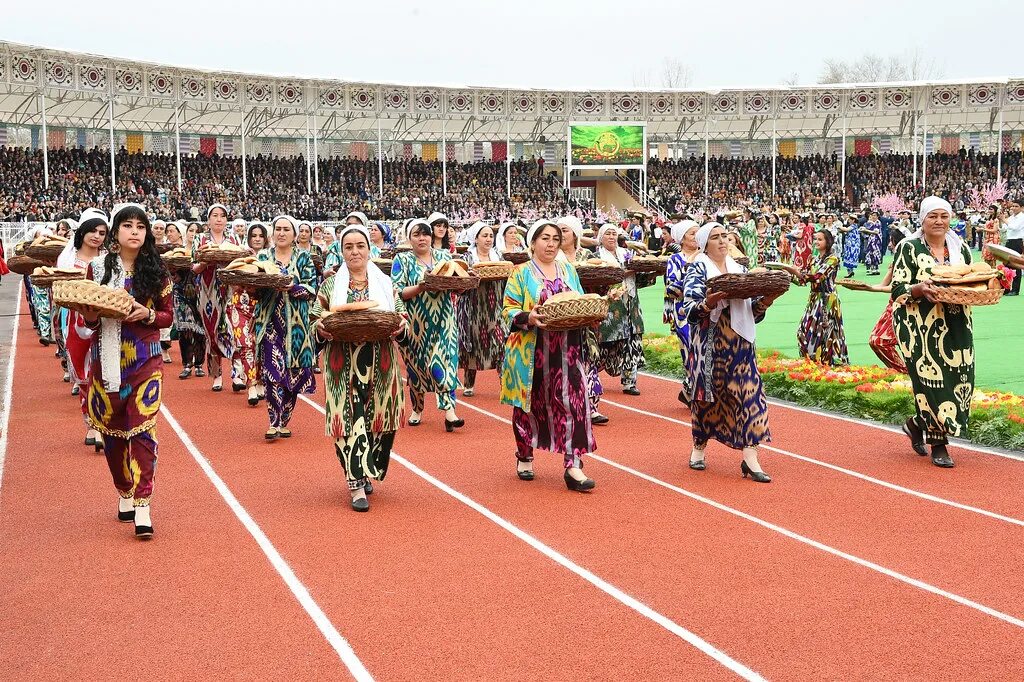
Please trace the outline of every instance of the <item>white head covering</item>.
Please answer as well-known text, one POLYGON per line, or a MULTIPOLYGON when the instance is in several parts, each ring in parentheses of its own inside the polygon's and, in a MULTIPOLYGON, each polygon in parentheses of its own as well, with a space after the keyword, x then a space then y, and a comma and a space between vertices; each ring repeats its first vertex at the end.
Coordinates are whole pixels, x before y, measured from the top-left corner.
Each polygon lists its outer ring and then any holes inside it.
POLYGON ((415 230, 418 225, 426 226, 428 232, 432 231, 429 223, 425 220, 420 218, 411 219, 406 226, 406 236, 407 240, 409 239, 415 230))
POLYGON ((499 254, 503 254, 506 252, 505 243, 505 236, 508 231, 517 229, 517 226, 515 222, 506 222, 501 225, 497 232, 495 239, 495 249, 499 254))
POLYGON ((130 208, 134 208, 146 213, 146 209, 143 205, 136 203, 123 203, 121 204, 116 204, 113 208, 111 214, 109 225, 112 229, 117 226, 117 219, 120 213, 130 208))
POLYGON ((616 239, 621 232, 620 228, 616 225, 611 223, 605 223, 598 231, 596 236, 598 250, 597 256, 610 264, 621 267, 624 263, 626 254, 626 249, 616 246, 614 251, 610 251, 606 249, 603 243, 604 237, 608 232, 612 231, 616 233, 616 239))
POLYGON ((229 214, 229 210, 226 206, 220 203, 215 203, 210 206, 207 211, 206 216, 206 220, 209 221, 210 216, 213 210, 219 208, 223 210, 226 218, 229 214))
POLYGON ((583 232, 583 226, 581 220, 574 216, 568 215, 570 216, 564 216, 557 219, 557 224, 559 227, 563 226, 568 227, 573 231, 576 241, 576 246, 579 247, 583 232))
MULTIPOLYGON (((72 226, 75 232, 88 222, 98 220, 109 229, 109 221, 105 213, 96 208, 89 208, 82 212, 79 221, 67 220, 72 226)), ((74 268, 77 258, 77 250, 74 246, 74 231, 62 253, 58 257, 56 263, 57 267, 66 268, 74 268)))
MULTIPOLYGON (((485 221, 476 221, 466 232, 468 244, 472 245, 466 255, 470 264, 474 264, 479 261, 479 256, 477 251, 476 244, 480 232, 485 228, 490 227, 485 221)), ((500 260, 500 254, 496 249, 493 243, 488 255, 488 260, 495 261, 500 260)))
POLYGON ((447 217, 443 213, 437 212, 431 213, 426 221, 431 228, 435 223, 439 221, 450 222, 447 217))
POLYGON ((278 220, 284 219, 288 221, 292 226, 293 230, 297 232, 297 224, 295 219, 289 215, 285 214, 280 214, 272 219, 269 224, 270 231, 273 231, 273 227, 278 220))
POLYGON ((367 216, 363 212, 357 211, 353 211, 346 215, 345 222, 351 217, 355 217, 364 227, 369 223, 367 216))
POLYGON ((553 221, 546 219, 539 219, 533 223, 527 233, 526 240, 526 244, 528 248, 531 248, 535 237, 539 230, 546 226, 552 226, 558 228, 558 225, 553 221))
MULTIPOLYGON (((730 325, 734 331, 748 341, 754 343, 756 336, 756 328, 750 299, 725 299, 717 304, 710 312, 711 324, 716 324, 727 303, 730 308, 730 325)), ((702 253, 693 262, 704 264, 708 280, 719 275, 723 274, 706 253, 706 247, 713 228, 717 227, 725 229, 722 225, 713 221, 702 226, 695 237, 702 253)), ((727 255, 726 260, 726 272, 731 273, 741 273, 746 270, 727 255)))
POLYGON ((246 221, 242 218, 235 218, 231 223, 232 227, 243 226, 247 226, 247 225, 246 221))
MULTIPOLYGON (((376 264, 369 260, 366 265, 366 269, 369 291, 369 299, 378 303, 380 309, 389 312, 395 312, 394 288, 390 276, 384 273, 376 264)), ((350 273, 343 258, 335 276, 335 282, 330 303, 332 307, 347 304, 350 277, 350 273)), ((338 239, 339 246, 343 241, 346 235, 356 232, 364 236, 369 248, 370 242, 369 231, 364 225, 348 225, 339 232, 338 239)))
POLYGON ((699 228, 698 223, 692 220, 683 220, 673 225, 670 231, 673 241, 681 245, 686 234, 690 229, 699 228))
MULTIPOLYGON (((916 239, 923 238, 923 224, 927 215, 936 210, 946 210, 952 218, 954 214, 952 207, 948 202, 940 197, 932 195, 921 201, 919 216, 921 224, 918 228, 908 239, 916 239)), ((945 236, 945 242, 949 255, 951 265, 964 265, 964 259, 962 253, 962 239, 951 229, 947 229, 945 236)))

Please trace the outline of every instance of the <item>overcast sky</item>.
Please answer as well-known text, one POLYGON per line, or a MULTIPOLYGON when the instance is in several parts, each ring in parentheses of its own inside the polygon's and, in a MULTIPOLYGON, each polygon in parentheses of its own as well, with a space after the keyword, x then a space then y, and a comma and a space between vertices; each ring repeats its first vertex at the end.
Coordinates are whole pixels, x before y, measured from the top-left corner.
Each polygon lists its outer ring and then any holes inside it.
POLYGON ((663 60, 675 58, 692 69, 691 88, 779 85, 796 74, 801 85, 815 82, 826 58, 852 59, 869 52, 885 56, 916 51, 934 63, 942 78, 1024 77, 1024 3, 1014 0, 903 2, 898 0, 849 2, 739 0, 699 4, 651 0, 550 0, 546 1, 434 0, 428 3, 402 3, 391 0, 247 2, 180 0, 169 2, 48 0, 5 3, 0 22, 0 40, 183 66, 256 73, 421 84, 613 89, 635 87, 637 74, 648 71, 652 88, 660 86, 663 60))

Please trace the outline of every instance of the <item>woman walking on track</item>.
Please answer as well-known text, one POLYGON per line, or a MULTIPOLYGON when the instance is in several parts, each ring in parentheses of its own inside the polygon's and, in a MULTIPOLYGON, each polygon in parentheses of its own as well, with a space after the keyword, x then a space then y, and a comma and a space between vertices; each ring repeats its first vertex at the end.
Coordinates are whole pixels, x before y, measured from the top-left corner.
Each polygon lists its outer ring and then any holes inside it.
POLYGON ((791 234, 795 238, 792 249, 793 259, 793 265, 799 270, 803 271, 809 268, 812 258, 812 245, 814 229, 810 222, 809 216, 801 214, 791 234))
MULTIPOLYGON (((376 342, 354 343, 333 340, 320 321, 332 307, 363 301, 375 301, 378 310, 403 313, 404 307, 400 299, 396 300, 391 278, 370 261, 370 233, 363 225, 350 225, 342 229, 339 235, 344 261, 337 274, 325 281, 311 310, 316 335, 327 341, 325 370, 326 394, 326 435, 334 440, 336 454, 343 467, 351 497, 351 506, 356 511, 369 511, 366 495, 373 492, 371 480, 384 481, 396 432, 400 426, 404 404, 397 348, 393 339, 376 342)), ((400 335, 406 330, 404 322, 394 336, 400 335)))
MULTIPOLYGON (((262 393, 258 372, 257 352, 254 334, 254 315, 258 292, 235 286, 231 288, 231 296, 228 308, 228 315, 233 337, 234 352, 233 363, 233 377, 238 383, 233 387, 236 392, 241 390, 248 389, 247 401, 250 406, 257 406, 262 393)), ((257 253, 270 246, 266 227, 261 222, 255 222, 249 228, 246 239, 247 246, 257 253)))
POLYGON ((438 409, 444 412, 445 428, 448 433, 463 426, 465 422, 455 413, 455 391, 458 386, 458 330, 453 297, 449 291, 434 291, 423 284, 423 277, 439 263, 452 259, 448 248, 432 248, 435 230, 426 221, 419 219, 409 223, 409 238, 414 251, 399 253, 395 256, 391 275, 394 285, 405 305, 409 329, 399 343, 406 364, 412 409, 408 422, 410 426, 419 426, 425 406, 425 393, 435 393, 438 409))
MULTIPOLYGON (((198 299, 201 317, 207 341, 207 369, 213 379, 212 390, 219 393, 222 389, 222 375, 221 362, 223 358, 231 359, 233 351, 232 334, 227 314, 227 306, 230 296, 227 286, 220 283, 217 272, 221 265, 210 265, 196 262, 192 271, 197 274, 198 299)), ((237 243, 232 232, 227 229, 228 210, 223 204, 215 204, 207 210, 208 232, 198 235, 192 246, 193 260, 196 260, 200 248, 212 244, 237 243)))
POLYGON ((149 507, 157 463, 156 416, 161 404, 163 362, 158 331, 172 324, 171 284, 165 267, 158 253, 145 208, 136 204, 116 206, 111 221, 112 228, 107 238, 107 255, 93 260, 86 277, 109 288, 127 290, 134 299, 132 310, 124 320, 98 318, 93 310, 84 310, 82 314, 92 331, 91 362, 91 381, 87 399, 89 420, 104 437, 107 463, 119 496, 118 521, 134 522, 136 537, 149 538, 154 534, 149 507))
POLYGON ((616 225, 606 224, 598 232, 598 257, 611 265, 626 268, 626 275, 621 285, 617 285, 609 298, 609 314, 600 327, 600 365, 610 376, 620 376, 623 393, 636 396, 641 394, 637 386, 638 371, 646 366, 642 344, 644 325, 637 290, 636 276, 627 268, 633 254, 617 244, 619 230, 616 225))
POLYGON ((714 439, 733 449, 742 450, 741 473, 757 482, 767 483, 772 480, 759 466, 757 446, 770 440, 766 402, 755 354, 756 322, 763 320, 766 309, 774 299, 727 299, 724 291, 707 292, 707 279, 726 273, 743 273, 745 269, 728 256, 729 244, 725 230, 719 223, 708 223, 697 232, 696 241, 703 252, 687 270, 684 283, 684 307, 690 326, 690 341, 687 362, 692 420, 693 448, 690 459, 690 469, 705 470, 705 449, 708 441, 714 439))
POLYGON ((315 352, 310 326, 309 310, 316 295, 317 274, 310 254, 294 247, 297 233, 294 219, 288 216, 279 216, 272 221, 272 248, 259 253, 259 260, 273 262, 293 277, 293 284, 285 291, 257 289, 257 301, 253 315, 257 358, 265 387, 270 429, 265 432, 265 439, 289 438, 292 434, 287 427, 299 394, 315 392, 315 378, 313 372, 315 352))
MULTIPOLYGON (((198 297, 198 276, 190 269, 182 269, 172 272, 174 315, 174 329, 178 339, 183 368, 178 378, 182 380, 189 378, 194 371, 197 377, 205 376, 204 365, 206 357, 206 342, 205 329, 200 311, 198 297)), ((199 233, 199 224, 193 223, 187 226, 183 243, 190 249, 199 233)))
MULTIPOLYGON (((501 309, 504 296, 505 280, 480 281, 479 286, 460 295, 458 301, 459 365, 464 368, 464 395, 470 398, 473 394, 477 372, 481 370, 500 370, 504 352, 505 335, 501 318, 501 309)), ((472 265, 480 262, 500 260, 500 256, 493 247, 494 237, 492 227, 482 222, 477 222, 468 230, 469 248, 466 254, 467 264, 472 265)))
MULTIPOLYGON (((670 327, 680 343, 680 352, 683 367, 687 367, 687 351, 689 344, 689 324, 684 306, 684 284, 685 272, 701 253, 697 246, 696 237, 699 226, 695 221, 685 220, 672 226, 673 238, 682 245, 682 251, 669 257, 665 278, 666 295, 665 299, 667 304, 665 314, 670 327)), ((688 380, 684 377, 682 389, 679 394, 678 399, 685 404, 688 400, 688 380)))
POLYGON ((952 468, 954 463, 947 450, 948 437, 967 436, 975 374, 971 306, 943 304, 934 300, 936 289, 930 282, 933 268, 941 264, 957 266, 972 263, 970 248, 949 228, 953 213, 950 204, 937 196, 931 196, 922 201, 920 210, 921 226, 911 237, 901 242, 895 254, 892 283, 893 319, 899 347, 907 368, 915 398, 917 413, 906 421, 902 430, 910 438, 913 449, 920 455, 927 455, 926 444, 931 445, 931 460, 937 467, 952 468))
POLYGON ((336 238, 324 254, 324 270, 323 274, 324 278, 329 277, 335 274, 343 261, 340 239, 338 236, 348 225, 361 225, 365 227, 368 221, 367 217, 361 212, 356 211, 348 214, 345 219, 345 223, 337 227, 335 231, 336 238))
POLYGON ((539 220, 532 226, 527 236, 533 255, 532 260, 517 267, 506 286, 503 315, 510 329, 502 372, 501 402, 513 406, 513 431, 516 443, 517 475, 521 480, 534 480, 534 449, 542 449, 563 455, 564 481, 569 490, 582 492, 592 490, 596 484, 583 473, 583 456, 596 450, 587 395, 584 359, 585 350, 582 330, 549 331, 544 328, 544 317, 535 308, 556 294, 569 291, 583 292, 574 265, 557 260, 562 234, 559 228, 549 221, 539 220))
POLYGON ((836 279, 839 267, 839 258, 832 253, 834 235, 824 228, 815 234, 815 249, 820 255, 810 271, 800 274, 798 278, 801 284, 810 284, 811 291, 806 310, 797 331, 798 348, 800 356, 822 364, 835 366, 849 364, 849 356, 844 331, 840 300, 836 290, 836 279))

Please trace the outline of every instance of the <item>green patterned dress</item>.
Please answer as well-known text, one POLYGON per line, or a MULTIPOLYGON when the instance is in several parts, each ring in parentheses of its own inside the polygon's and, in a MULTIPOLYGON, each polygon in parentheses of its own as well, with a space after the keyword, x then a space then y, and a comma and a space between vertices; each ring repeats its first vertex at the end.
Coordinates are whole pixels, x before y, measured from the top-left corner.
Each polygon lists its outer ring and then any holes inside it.
POLYGON ((755 221, 751 219, 740 225, 739 230, 740 240, 742 244, 743 250, 749 261, 748 266, 750 268, 756 267, 759 261, 758 242, 758 236, 755 221))
MULTIPOLYGON (((917 407, 917 422, 924 432, 928 444, 944 444, 949 436, 966 438, 975 378, 972 317, 970 307, 932 302, 911 298, 911 287, 929 278, 936 261, 923 238, 903 241, 895 254, 892 284, 893 321, 900 352, 905 360, 917 407)), ((961 245, 961 252, 964 263, 971 264, 971 253, 966 245, 961 245)), ((949 263, 948 252, 943 263, 949 263)))
MULTIPOLYGON (((408 319, 408 329, 399 346, 406 364, 413 412, 423 412, 425 393, 435 393, 439 410, 446 410, 455 406, 454 392, 459 385, 458 374, 458 330, 454 297, 449 291, 423 293, 404 302, 408 319)), ((396 292, 400 293, 403 288, 420 284, 428 269, 420 263, 412 251, 396 254, 391 273, 396 292)), ((432 249, 432 264, 451 259, 451 254, 445 251, 432 249)))
MULTIPOLYGON (((390 339, 385 342, 352 343, 344 342, 328 342, 325 349, 326 435, 334 440, 336 453, 344 469, 349 489, 354 490, 364 487, 368 479, 384 480, 396 432, 401 422, 404 404, 396 343, 390 339)), ((310 312, 311 319, 315 322, 328 312, 336 280, 333 275, 324 282, 310 312)), ((369 287, 348 291, 348 303, 368 300, 369 287)), ((405 313, 403 302, 396 297, 396 312, 405 313)))

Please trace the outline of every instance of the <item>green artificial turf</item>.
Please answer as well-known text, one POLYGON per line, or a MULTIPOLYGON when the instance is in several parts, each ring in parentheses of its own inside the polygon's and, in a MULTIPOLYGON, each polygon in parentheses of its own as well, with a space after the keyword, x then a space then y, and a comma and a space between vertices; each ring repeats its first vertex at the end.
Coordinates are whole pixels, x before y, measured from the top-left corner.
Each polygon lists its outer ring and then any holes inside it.
MULTIPOLYGON (((998 305, 975 307, 973 316, 976 357, 976 386, 1024 395, 1024 296, 1004 297, 998 305)), ((886 295, 877 293, 853 291, 840 287, 844 324, 851 365, 881 365, 868 344, 869 334, 881 315, 886 304, 886 295)), ((793 286, 786 294, 775 302, 757 329, 757 345, 760 350, 776 350, 790 357, 798 357, 796 331, 806 307, 809 294, 808 287, 793 286)), ((662 321, 663 282, 660 278, 657 284, 640 291, 641 306, 644 312, 645 332, 668 335, 670 327, 662 321)), ((867 277, 861 265, 854 278, 871 283, 879 283, 883 276, 867 277)), ((888 258, 881 272, 886 271, 888 258)), ((845 276, 845 268, 839 276, 845 276)))

